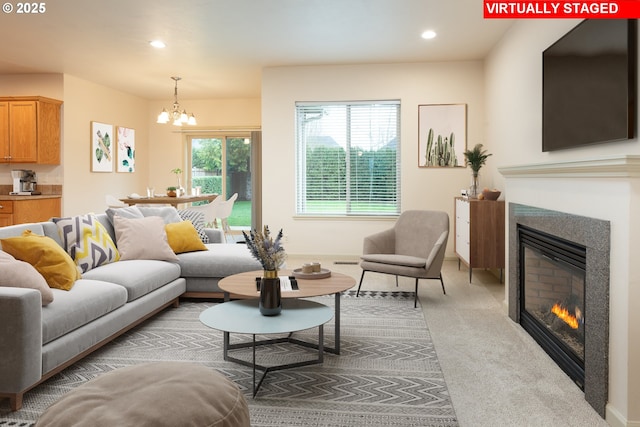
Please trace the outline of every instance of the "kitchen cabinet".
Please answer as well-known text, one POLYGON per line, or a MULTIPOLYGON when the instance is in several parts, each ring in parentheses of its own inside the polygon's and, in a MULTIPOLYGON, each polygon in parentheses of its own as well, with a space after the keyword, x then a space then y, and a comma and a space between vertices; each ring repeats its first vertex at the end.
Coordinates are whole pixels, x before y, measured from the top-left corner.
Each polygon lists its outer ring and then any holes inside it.
POLYGON ((47 164, 60 164, 61 124, 61 101, 43 97, 5 97, 0 99, 0 163, 24 163, 47 164))
POLYGON ((13 201, 0 201, 0 227, 4 226, 13 225, 13 201))
POLYGON ((473 268, 489 268, 500 269, 502 279, 502 271, 505 266, 505 201, 496 201, 469 199, 456 196, 454 210, 455 216, 454 229, 454 251, 460 262, 464 263, 469 269, 469 281, 471 282, 473 268))
POLYGON ((0 226, 5 226, 26 223, 46 221, 53 217, 60 217, 61 213, 61 200, 60 196, 47 197, 39 196, 14 196, 13 200, 9 199, 0 199, 0 226))

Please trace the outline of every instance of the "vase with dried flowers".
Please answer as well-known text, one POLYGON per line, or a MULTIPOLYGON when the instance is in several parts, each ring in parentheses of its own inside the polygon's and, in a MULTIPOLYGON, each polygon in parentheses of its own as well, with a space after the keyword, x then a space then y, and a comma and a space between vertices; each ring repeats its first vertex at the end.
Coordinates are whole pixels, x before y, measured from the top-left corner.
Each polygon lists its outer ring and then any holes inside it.
POLYGON ((254 229, 248 234, 243 231, 246 243, 251 253, 261 264, 264 271, 263 276, 260 281, 260 299, 259 306, 261 314, 271 316, 280 314, 282 308, 281 299, 280 279, 278 277, 278 270, 285 260, 286 256, 285 250, 282 244, 283 232, 281 228, 275 239, 271 235, 269 227, 265 225, 261 233, 254 229))
POLYGON ((485 150, 483 150, 483 144, 476 144, 472 150, 468 150, 464 152, 465 159, 472 170, 472 180, 469 197, 476 198, 479 192, 479 186, 478 179, 479 171, 486 162, 487 158, 492 155, 485 150))

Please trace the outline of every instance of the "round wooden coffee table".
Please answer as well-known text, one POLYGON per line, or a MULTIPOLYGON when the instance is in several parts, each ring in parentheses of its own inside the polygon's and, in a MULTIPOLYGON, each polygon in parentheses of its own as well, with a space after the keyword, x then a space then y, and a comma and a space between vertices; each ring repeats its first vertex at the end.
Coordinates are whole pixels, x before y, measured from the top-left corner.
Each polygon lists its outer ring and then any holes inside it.
MULTIPOLYGON (((281 291, 282 298, 303 298, 334 294, 335 296, 335 313, 334 317, 335 329, 334 335, 335 343, 335 348, 325 346, 325 351, 336 354, 340 354, 340 296, 342 292, 349 289, 354 286, 356 282, 354 278, 340 273, 332 272, 330 277, 318 279, 297 279, 298 286, 298 290, 286 291, 281 291)), ((219 288, 224 291, 225 301, 227 301, 231 298, 259 298, 259 292, 256 286, 256 277, 260 277, 264 274, 262 270, 247 272, 232 275, 221 279, 218 283, 219 288)), ((279 276, 288 276, 292 275, 292 270, 279 270, 279 276)))

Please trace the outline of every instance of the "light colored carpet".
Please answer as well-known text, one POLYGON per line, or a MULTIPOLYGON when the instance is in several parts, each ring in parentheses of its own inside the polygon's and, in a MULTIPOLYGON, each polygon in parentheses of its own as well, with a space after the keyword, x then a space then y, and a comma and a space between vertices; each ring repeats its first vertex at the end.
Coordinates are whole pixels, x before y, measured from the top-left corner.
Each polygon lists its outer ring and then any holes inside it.
MULTIPOLYGON (((446 260, 443 270, 443 274, 447 295, 443 295, 439 281, 421 281, 418 295, 460 425, 464 427, 495 427, 499 426, 534 427, 558 426, 593 427, 609 426, 584 399, 584 394, 523 329, 509 318, 506 311, 504 285, 497 276, 488 271, 474 270, 470 284, 466 266, 458 270, 458 261, 446 260)), ((366 273, 362 289, 395 289, 394 276, 366 273)), ((320 261, 336 271, 351 275, 359 281, 361 270, 357 265, 332 265, 332 258, 319 257, 320 261)), ((406 278, 399 278, 400 290, 414 291, 414 280, 406 278)), ((307 261, 310 257, 288 259, 290 267, 307 261)), ((339 259, 339 261, 358 261, 355 257, 339 259)))

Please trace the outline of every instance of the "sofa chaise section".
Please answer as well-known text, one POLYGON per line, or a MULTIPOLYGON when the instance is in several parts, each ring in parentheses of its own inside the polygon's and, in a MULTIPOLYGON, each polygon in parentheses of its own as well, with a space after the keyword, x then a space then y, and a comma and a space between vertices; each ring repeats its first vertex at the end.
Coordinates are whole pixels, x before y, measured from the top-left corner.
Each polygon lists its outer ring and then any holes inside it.
POLYGON ((206 244, 208 251, 191 252, 178 255, 181 272, 181 276, 185 278, 187 291, 183 297, 198 298, 223 298, 223 292, 218 286, 218 281, 225 277, 244 272, 262 269, 260 263, 252 257, 246 245, 242 244, 206 244))

